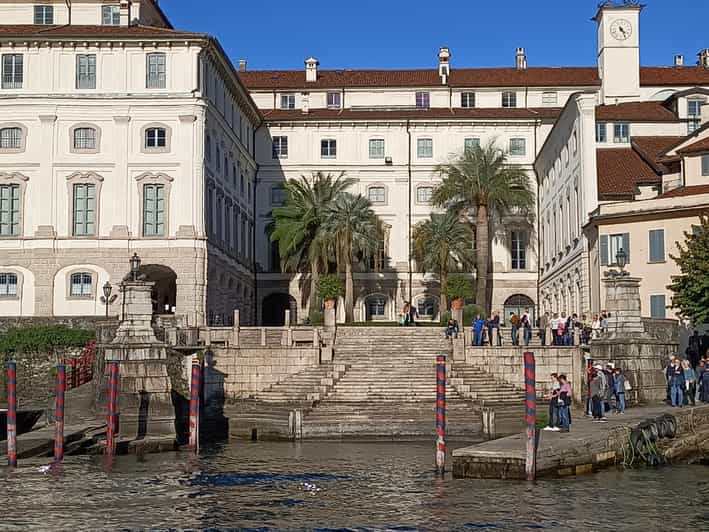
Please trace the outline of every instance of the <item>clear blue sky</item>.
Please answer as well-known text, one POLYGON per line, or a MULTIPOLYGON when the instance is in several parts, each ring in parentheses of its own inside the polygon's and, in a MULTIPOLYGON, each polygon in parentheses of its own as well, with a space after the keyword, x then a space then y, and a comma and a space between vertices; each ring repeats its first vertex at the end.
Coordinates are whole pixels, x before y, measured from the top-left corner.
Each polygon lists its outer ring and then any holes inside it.
MULTIPOLYGON (((450 0, 446 1, 398 0, 161 0, 161 5, 177 29, 210 32, 218 38, 235 63, 242 58, 248 59, 249 69, 301 69, 306 57, 313 55, 320 60, 321 68, 430 68, 435 66, 437 50, 442 44, 452 48, 452 66, 513 66, 516 46, 527 48, 529 66, 590 66, 596 64, 596 39, 595 24, 592 20, 599 0, 450 0)), ((641 61, 643 65, 671 65, 675 53, 684 53, 686 64, 695 64, 698 50, 709 47, 709 0, 646 0, 647 6, 641 15, 641 61)))

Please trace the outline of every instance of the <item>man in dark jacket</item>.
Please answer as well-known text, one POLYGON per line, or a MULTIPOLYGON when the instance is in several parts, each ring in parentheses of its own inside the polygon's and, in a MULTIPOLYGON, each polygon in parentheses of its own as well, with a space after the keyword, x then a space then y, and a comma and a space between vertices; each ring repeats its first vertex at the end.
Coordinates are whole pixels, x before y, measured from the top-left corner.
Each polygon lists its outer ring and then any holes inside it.
POLYGON ((667 376, 670 386, 671 403, 673 407, 682 407, 684 398, 685 382, 684 371, 680 362, 677 357, 667 369, 667 376))

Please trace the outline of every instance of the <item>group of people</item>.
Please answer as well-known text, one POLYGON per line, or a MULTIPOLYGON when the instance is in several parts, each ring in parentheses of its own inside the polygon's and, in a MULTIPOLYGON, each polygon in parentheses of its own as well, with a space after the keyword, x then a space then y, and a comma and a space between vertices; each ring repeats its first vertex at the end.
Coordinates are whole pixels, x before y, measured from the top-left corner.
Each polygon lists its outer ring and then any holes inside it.
POLYGON ((608 328, 609 314, 606 310, 599 314, 594 314, 591 318, 586 314, 582 314, 580 318, 575 312, 567 316, 567 312, 554 313, 552 317, 548 311, 539 319, 540 335, 542 345, 565 346, 575 345, 574 336, 578 336, 580 345, 587 345, 591 339, 600 337, 608 328))
POLYGON ((681 407, 689 405, 695 406, 698 401, 709 404, 709 350, 704 357, 697 360, 694 366, 691 359, 681 360, 677 358, 671 360, 665 369, 665 376, 667 383, 667 401, 674 407, 681 407))
POLYGON ((565 432, 569 432, 571 421, 570 407, 572 400, 572 388, 565 374, 551 373, 551 385, 549 394, 546 397, 549 401, 548 425, 544 430, 565 432))
MULTIPOLYGON (((489 345, 491 346, 495 344, 498 346, 502 346, 502 339, 500 333, 501 320, 498 312, 494 312, 490 317, 484 318, 479 313, 474 317, 471 324, 473 333, 472 345, 476 346, 489 345)), ((445 332, 446 338, 457 338, 460 331, 458 320, 450 319, 446 326, 445 332)))
POLYGON ((408 301, 404 301, 404 305, 398 319, 399 325, 404 326, 415 326, 417 325, 416 321, 419 317, 417 308, 408 301))
POLYGON ((624 414, 626 407, 626 393, 633 388, 621 368, 616 368, 612 362, 605 365, 598 364, 588 369, 588 395, 586 407, 586 416, 593 418, 593 422, 607 422, 607 413, 613 411, 617 414, 624 414))

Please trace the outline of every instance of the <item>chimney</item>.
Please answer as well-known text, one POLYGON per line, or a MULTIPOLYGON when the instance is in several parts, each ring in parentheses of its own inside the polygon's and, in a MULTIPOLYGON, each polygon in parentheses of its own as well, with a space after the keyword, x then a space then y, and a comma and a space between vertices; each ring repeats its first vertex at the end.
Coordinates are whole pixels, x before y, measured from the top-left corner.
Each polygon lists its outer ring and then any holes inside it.
POLYGON ((438 54, 439 66, 439 76, 443 85, 447 84, 448 77, 450 76, 450 59, 451 55, 449 47, 441 47, 438 54))
POLYGON ((698 65, 705 68, 709 69, 709 49, 705 49, 701 51, 700 51, 698 55, 699 57, 698 65))
POLYGON ((307 92, 302 92, 301 95, 301 99, 302 113, 304 114, 308 114, 309 112, 309 93, 307 92))
POLYGON ((684 56, 680 54, 674 56, 674 66, 679 67, 684 66, 684 56))
POLYGON ((319 61, 312 56, 305 60, 306 74, 306 82, 317 82, 317 69, 319 65, 319 61))
POLYGON ((241 72, 246 72, 247 68, 247 60, 243 59, 240 59, 238 62, 238 71, 241 72))
POLYGON ((527 61, 526 56, 525 49, 520 47, 516 49, 516 70, 526 70, 527 66, 527 61))
POLYGON ((131 21, 131 16, 136 14, 131 14, 131 6, 129 0, 121 0, 119 6, 120 26, 129 26, 131 21))

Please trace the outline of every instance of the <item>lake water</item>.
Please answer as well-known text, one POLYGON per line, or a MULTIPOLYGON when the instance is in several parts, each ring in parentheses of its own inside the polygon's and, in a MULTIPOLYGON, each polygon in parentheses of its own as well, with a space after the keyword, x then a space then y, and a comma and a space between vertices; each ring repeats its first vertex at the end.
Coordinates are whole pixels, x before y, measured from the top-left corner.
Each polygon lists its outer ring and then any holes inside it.
POLYGON ((432 442, 370 443, 311 442, 303 443, 234 442, 204 450, 198 458, 186 453, 117 457, 109 473, 103 457, 67 457, 60 471, 44 471, 50 459, 24 461, 16 472, 0 467, 0 530, 116 530, 149 529, 272 530, 538 530, 626 531, 709 530, 709 466, 681 466, 650 470, 611 470, 575 478, 528 483, 505 481, 455 480, 448 473, 443 480, 433 474, 434 451, 432 442))

